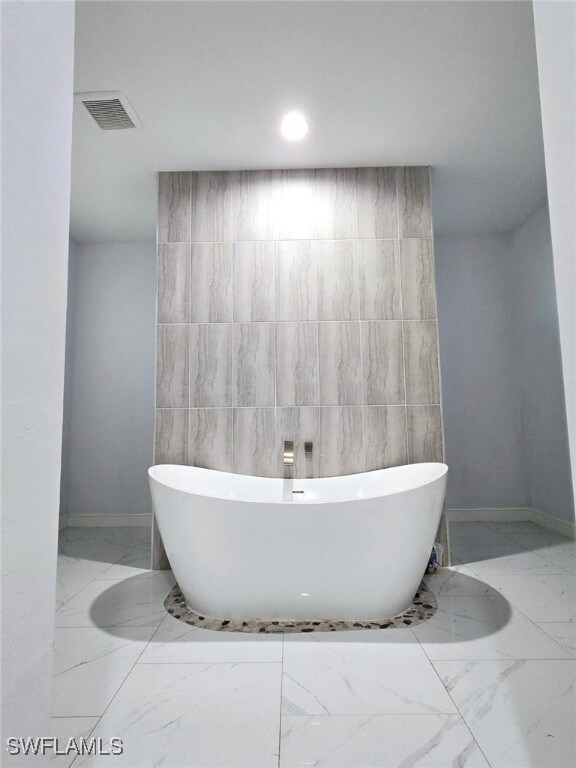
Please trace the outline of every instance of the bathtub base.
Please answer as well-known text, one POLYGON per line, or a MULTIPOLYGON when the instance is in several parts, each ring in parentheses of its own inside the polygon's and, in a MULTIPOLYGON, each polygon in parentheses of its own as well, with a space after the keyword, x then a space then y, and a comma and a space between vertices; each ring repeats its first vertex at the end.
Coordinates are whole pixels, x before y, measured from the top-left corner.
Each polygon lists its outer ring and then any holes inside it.
POLYGON ((431 618, 437 610, 437 602, 435 596, 422 581, 411 605, 403 612, 395 617, 375 619, 371 621, 321 619, 296 621, 277 619, 260 620, 256 619, 236 620, 206 616, 188 606, 178 584, 171 590, 164 603, 167 612, 175 618, 189 625, 215 631, 267 634, 326 632, 366 629, 379 629, 404 628, 417 625, 431 618))

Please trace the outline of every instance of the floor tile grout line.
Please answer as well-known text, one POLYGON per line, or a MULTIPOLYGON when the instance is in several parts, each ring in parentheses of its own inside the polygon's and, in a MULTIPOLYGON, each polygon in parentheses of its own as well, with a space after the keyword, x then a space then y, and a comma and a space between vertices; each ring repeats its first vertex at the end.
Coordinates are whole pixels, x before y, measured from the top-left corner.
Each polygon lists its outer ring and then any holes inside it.
MULTIPOLYGON (((482 575, 473 570, 468 564, 464 564, 464 566, 471 571, 478 580, 497 593, 506 603, 514 608, 518 613, 535 627, 548 636, 563 652, 567 650, 555 639, 538 626, 538 622, 532 619, 514 603, 510 600, 501 592, 497 588, 493 587, 484 580, 482 575)), ((485 574, 488 575, 501 575, 506 576, 514 575, 526 577, 526 574, 516 573, 504 573, 502 574, 485 574)), ((479 595, 478 597, 484 599, 491 599, 490 595, 486 596, 479 595)), ((531 574, 535 576, 546 574, 531 574)), ((561 575, 559 574, 547 574, 547 575, 561 575)), ((462 596, 465 597, 476 597, 474 596, 462 596)), ((558 622, 561 623, 572 623, 570 622, 558 622)))
POLYGON ((453 703, 456 710, 467 729, 473 741, 486 761, 487 765, 491 768, 491 764, 473 733, 469 724, 457 703, 444 683, 437 670, 433 662, 428 655, 420 640, 411 628, 412 633, 429 663, 434 673, 445 691, 453 703))
POLYGON ((282 647, 281 658, 280 679, 279 715, 278 726, 278 768, 280 768, 281 764, 282 736, 282 719, 283 697, 284 660, 285 633, 282 633, 282 647))
MULTIPOLYGON (((90 739, 97 728, 99 724, 102 717, 102 715, 100 716, 93 716, 98 718, 97 719, 97 720, 93 727, 90 731, 88 735, 88 739, 90 739)), ((71 763, 70 762, 68 768, 72 768, 80 756, 79 754, 76 754, 71 763)))
MULTIPOLYGON (((483 580, 482 576, 473 572, 483 584, 494 591, 510 606, 519 614, 531 624, 542 632, 560 648, 564 652, 571 653, 560 643, 543 629, 538 626, 538 622, 532 619, 513 603, 503 594, 483 580)), ((544 659, 540 657, 531 659, 529 658, 518 659, 514 657, 503 657, 496 659, 493 658, 489 659, 453 659, 456 661, 488 661, 523 660, 532 661, 536 660, 551 661, 555 660, 560 661, 569 659, 556 658, 544 659)), ((493 599, 491 595, 453 595, 453 597, 462 597, 468 600, 472 599, 487 600, 493 599)), ((437 659, 436 661, 445 661, 448 659, 437 659)), ((506 575, 523 575, 521 574, 503 574, 506 575)), ((558 623, 574 623, 572 622, 555 622, 558 623)), ((421 645, 419 638, 416 638, 421 645)), ((438 596, 436 598, 438 602, 438 596)))
MULTIPOLYGON (((92 735, 100 723, 102 719, 125 684, 128 678, 136 666, 139 660, 158 631, 163 621, 155 628, 155 629, 134 663, 129 670, 122 681, 122 682, 110 700, 103 711, 94 727, 90 733, 90 737, 92 735)), ((72 768, 79 755, 77 755, 73 762, 70 764, 69 768, 72 768)))
MULTIPOLYGON (((69 597, 61 604, 56 604, 55 610, 55 614, 71 600, 77 596, 81 592, 95 581, 102 580, 102 574, 106 573, 114 566, 118 564, 121 558, 131 553, 137 545, 134 545, 134 547, 122 555, 113 563, 109 564, 109 567, 105 568, 99 575, 95 577, 89 582, 81 587, 79 590, 69 597)), ((61 553, 67 558, 71 560, 77 559, 64 553, 61 553)), ((57 579, 58 577, 58 567, 57 569, 57 579)), ((89 561, 92 562, 100 562, 98 561, 89 561)))

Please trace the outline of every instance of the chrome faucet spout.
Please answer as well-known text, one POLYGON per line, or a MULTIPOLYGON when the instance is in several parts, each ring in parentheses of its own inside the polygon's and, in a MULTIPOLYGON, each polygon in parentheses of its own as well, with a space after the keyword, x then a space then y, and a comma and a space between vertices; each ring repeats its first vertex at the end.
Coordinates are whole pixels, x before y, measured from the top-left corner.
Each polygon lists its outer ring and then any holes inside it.
POLYGON ((284 441, 283 462, 285 467, 292 467, 294 463, 294 441, 284 441))

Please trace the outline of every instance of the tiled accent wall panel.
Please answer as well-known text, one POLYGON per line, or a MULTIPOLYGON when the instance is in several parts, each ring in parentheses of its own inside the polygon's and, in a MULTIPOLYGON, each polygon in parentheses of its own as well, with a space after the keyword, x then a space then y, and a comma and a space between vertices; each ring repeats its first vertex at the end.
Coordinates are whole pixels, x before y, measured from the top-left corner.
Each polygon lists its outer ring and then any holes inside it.
POLYGON ((429 177, 428 167, 280 171, 160 173, 158 236, 158 328, 156 462, 184 463, 261 476, 282 476, 282 447, 284 439, 295 439, 297 475, 327 476, 443 458, 429 177), (305 468, 303 441, 314 441, 313 467, 305 468))
POLYGON ((156 462, 188 464, 259 476, 283 476, 282 449, 285 438, 295 440, 295 476, 330 476, 443 458, 429 169, 423 167, 270 171, 161 173, 159 178, 156 462), (314 442, 313 464, 304 464, 304 440, 314 442))

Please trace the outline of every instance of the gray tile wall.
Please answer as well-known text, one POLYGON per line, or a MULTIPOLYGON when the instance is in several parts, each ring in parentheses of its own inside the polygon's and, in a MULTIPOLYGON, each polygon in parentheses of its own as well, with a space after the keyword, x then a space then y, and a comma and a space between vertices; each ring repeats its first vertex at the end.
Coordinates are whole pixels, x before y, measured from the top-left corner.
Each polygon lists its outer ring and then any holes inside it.
POLYGON ((296 451, 295 476, 330 476, 443 458, 431 212, 428 167, 233 172, 161 173, 159 187, 158 258, 158 332, 156 462, 186 463, 253 475, 282 476, 282 446, 285 439, 294 439, 296 451), (307 440, 315 442, 312 466, 306 467, 303 452, 307 440))

